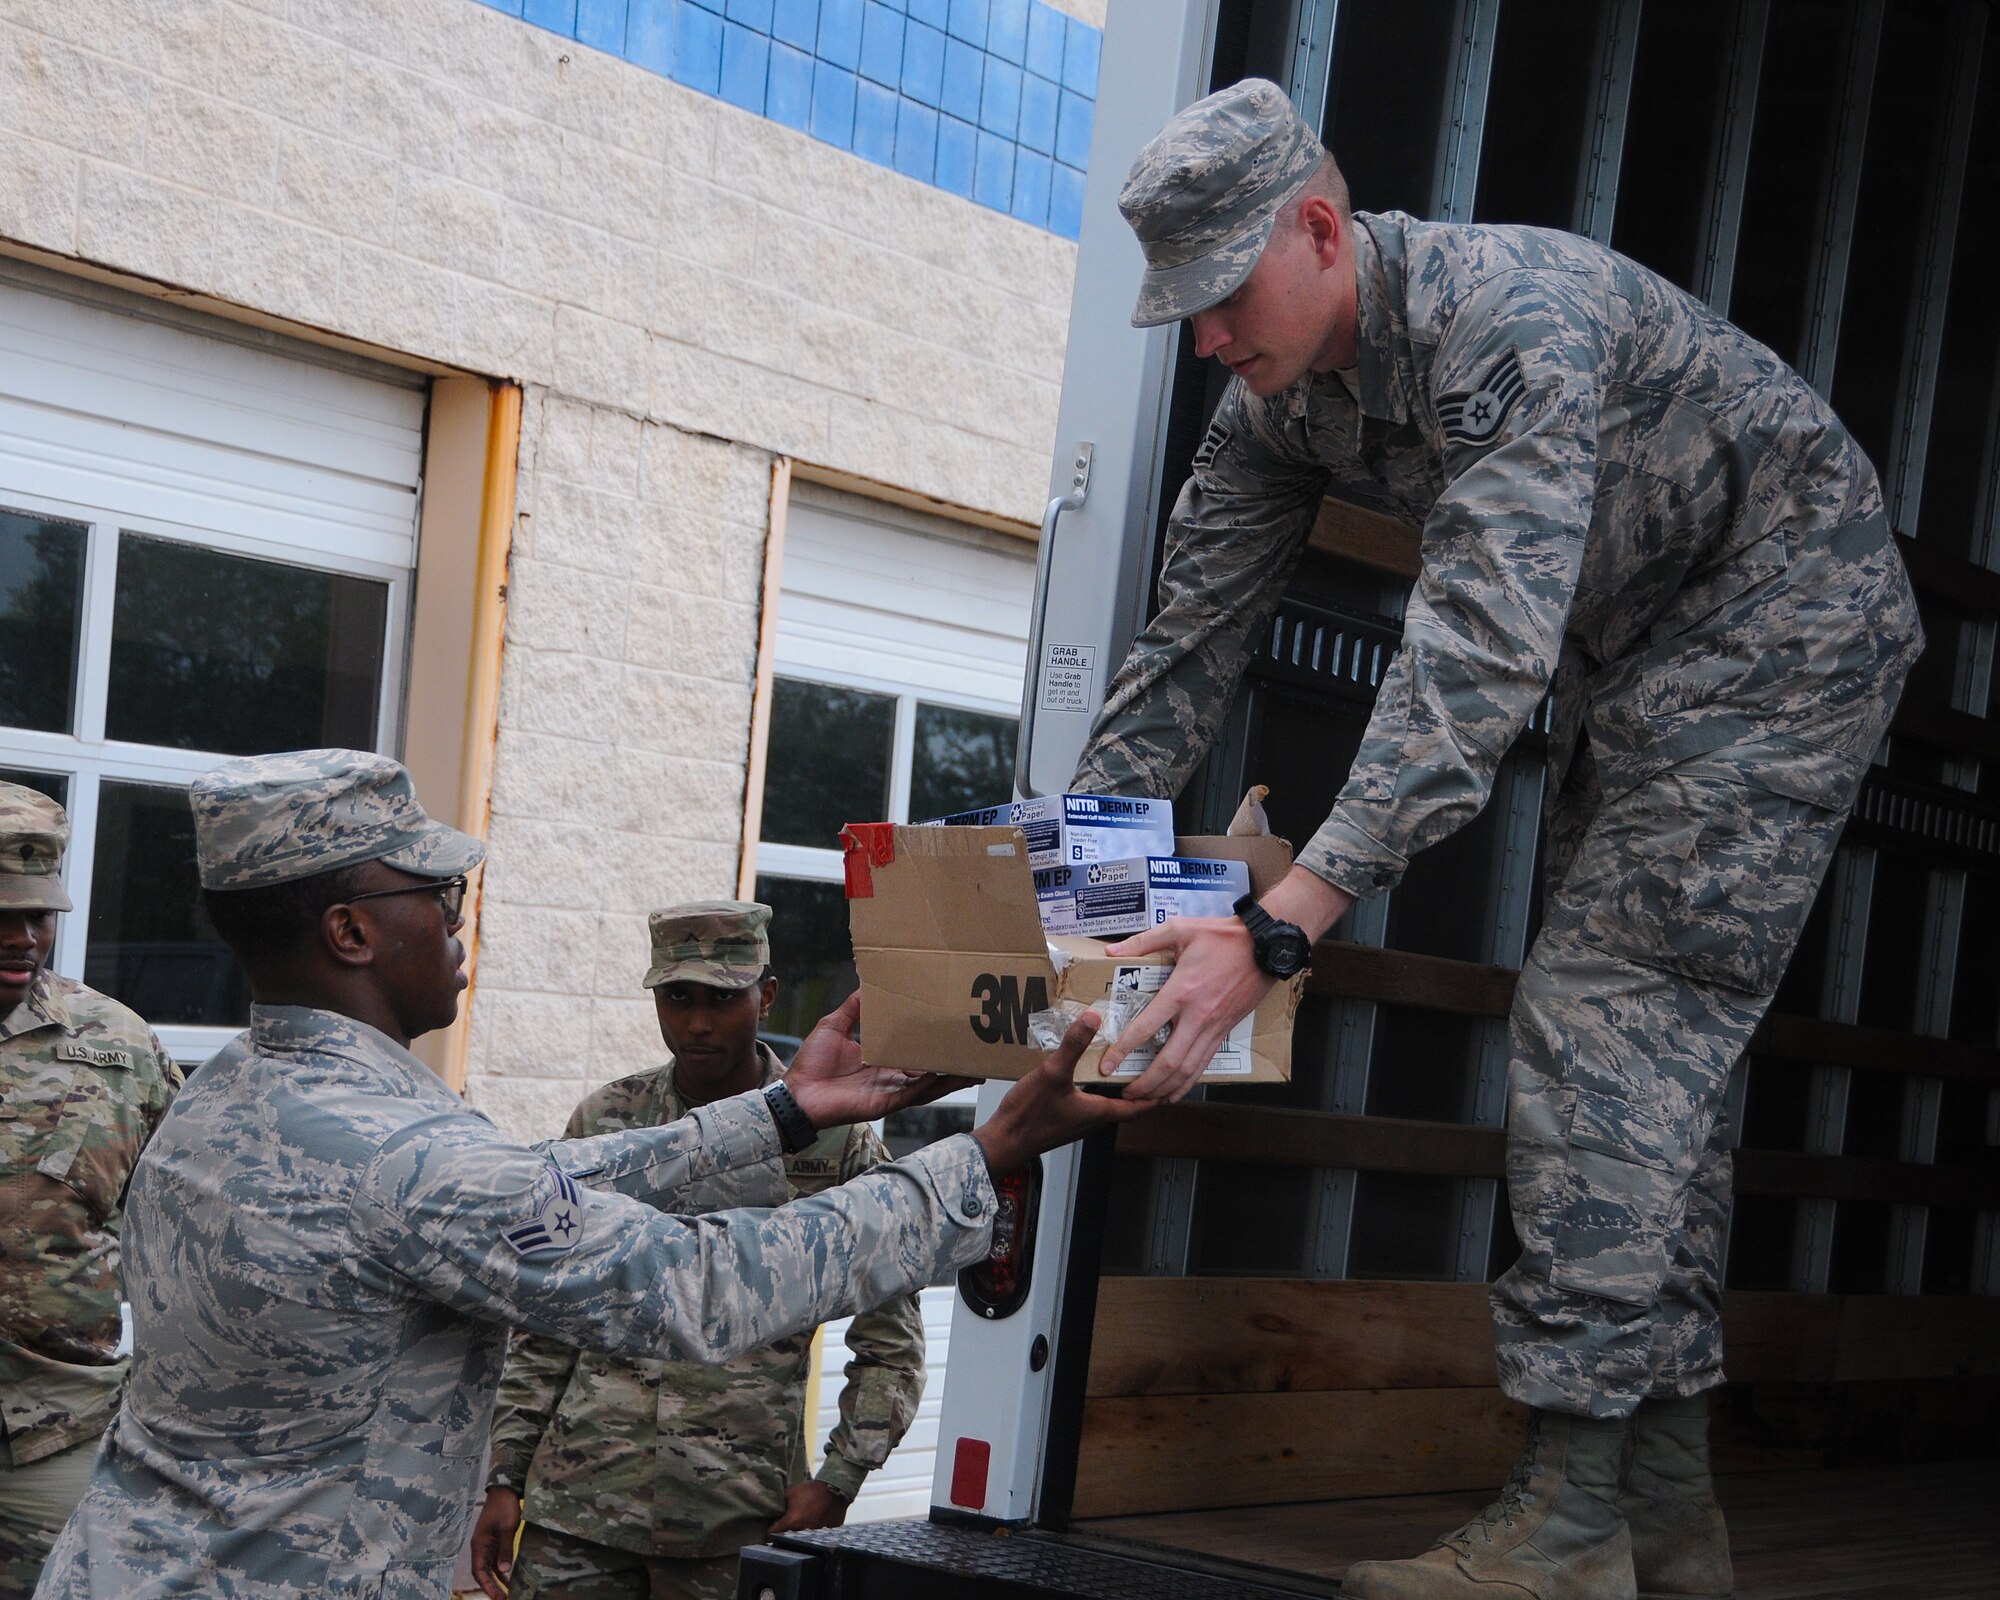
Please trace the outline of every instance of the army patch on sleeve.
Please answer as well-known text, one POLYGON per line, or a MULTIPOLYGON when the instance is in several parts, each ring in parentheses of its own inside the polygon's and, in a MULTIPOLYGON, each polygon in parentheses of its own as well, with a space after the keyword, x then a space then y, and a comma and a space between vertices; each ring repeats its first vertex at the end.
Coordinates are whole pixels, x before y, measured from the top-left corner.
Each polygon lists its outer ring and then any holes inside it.
POLYGON ((565 1253, 581 1238, 583 1211, 580 1189, 566 1172, 552 1164, 556 1191, 531 1220, 504 1232, 505 1241, 523 1258, 565 1253))
POLYGON ((1202 442, 1194 454, 1192 464, 1195 469, 1203 469, 1210 465, 1218 452, 1227 446, 1231 437, 1231 429, 1218 417, 1210 422, 1202 442))
POLYGON ((1490 367, 1478 387, 1470 391, 1448 393, 1438 397, 1436 408, 1447 447, 1480 446, 1492 438, 1525 391, 1525 383, 1515 351, 1509 349, 1490 367))

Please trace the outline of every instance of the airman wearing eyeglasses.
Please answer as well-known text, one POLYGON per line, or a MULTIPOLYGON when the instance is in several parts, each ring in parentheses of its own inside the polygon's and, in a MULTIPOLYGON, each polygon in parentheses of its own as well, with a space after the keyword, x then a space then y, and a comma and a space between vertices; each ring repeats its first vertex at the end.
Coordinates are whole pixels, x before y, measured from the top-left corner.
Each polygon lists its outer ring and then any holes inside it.
POLYGON ((452 1022, 461 988, 463 880, 483 859, 483 845, 426 816, 401 765, 370 753, 324 750, 233 760, 198 779, 190 793, 205 906, 251 980, 251 1028, 195 1073, 134 1174, 128 1206, 126 1279, 136 1333, 132 1377, 81 1502, 49 1558, 43 1600, 194 1595, 263 1600, 336 1594, 445 1598, 471 1518, 510 1326, 608 1355, 721 1361, 916 1288, 987 1253, 996 1201, 991 1176, 1128 1112, 1076 1088, 1071 1074, 1092 1030, 1081 1023, 980 1129, 780 1208, 670 1215, 720 1177, 810 1147, 823 1128, 868 1121, 947 1091, 955 1081, 866 1068, 851 1037, 859 1010, 852 1001, 812 1031, 784 1081, 716 1100, 671 1123, 530 1147, 511 1143, 408 1052, 412 1037, 452 1022))
POLYGON ((84 1491, 98 1440, 109 1422, 128 1365, 120 1354, 119 1236, 126 1181, 182 1079, 178 1069, 146 1022, 121 1004, 49 969, 59 914, 72 908, 58 869, 70 835, 67 813, 53 798, 23 786, 0 783, 0 1600, 31 1595, 59 1529, 84 1491))

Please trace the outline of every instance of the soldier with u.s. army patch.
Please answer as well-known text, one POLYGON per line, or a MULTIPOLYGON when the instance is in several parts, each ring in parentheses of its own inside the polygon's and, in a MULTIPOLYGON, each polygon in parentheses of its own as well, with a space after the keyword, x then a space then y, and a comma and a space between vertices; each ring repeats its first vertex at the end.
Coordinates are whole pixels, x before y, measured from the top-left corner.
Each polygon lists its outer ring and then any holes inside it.
MULTIPOLYGON (((497 1600, 731 1600, 737 1589, 737 1550, 777 1532, 838 1525, 871 1470, 881 1465, 914 1420, 924 1385, 924 1333, 918 1298, 908 1293, 858 1315, 847 1326, 851 1357, 824 1463, 809 1474, 806 1396, 814 1333, 806 1328, 722 1364, 619 1359, 539 1337, 518 1338, 510 1351, 496 1409, 487 1495, 472 1536, 472 1576, 497 1600)), ((762 1088, 784 1076, 781 1062, 757 1035, 779 991, 769 941, 770 907, 752 902, 708 901, 656 910, 648 919, 651 959, 641 983, 652 995, 669 1061, 596 1090, 578 1105, 565 1131, 569 1139, 670 1123, 729 1095, 762 1088)), ((737 1169, 675 1197, 683 1212, 779 1204, 847 1182, 891 1159, 872 1127, 858 1124, 824 1129, 813 1144, 770 1162, 737 1169)))
POLYGON ((1414 853, 1468 822, 1486 802, 1499 762, 1546 695, 1553 700, 1544 923, 1518 984, 1511 1020, 1508 1189, 1523 1253, 1492 1294, 1501 1386, 1535 1410, 1523 1461, 1498 1505, 1416 1562, 1355 1568, 1346 1592, 1422 1600, 1509 1585, 1537 1597, 1726 1594, 1728 1548, 1706 1475, 1705 1391, 1722 1380, 1717 1278, 1730 1175, 1720 1116, 1726 1084, 1788 961, 1843 822, 1923 638, 1873 469, 1822 398, 1776 356, 1657 274, 1588 240, 1555 231, 1352 214, 1339 170, 1276 85, 1253 79, 1190 106, 1139 153, 1119 200, 1148 260, 1134 323, 1192 319, 1195 349, 1234 373, 1170 521, 1157 615, 1134 642, 1081 758, 1078 789, 1174 795, 1221 726, 1258 630, 1291 579, 1323 497, 1332 492, 1421 528, 1421 567, 1357 757, 1326 821, 1261 905, 1278 928, 1225 919, 1166 925, 1114 947, 1114 954, 1175 951, 1175 975, 1125 1037, 1175 1032, 1127 1095, 1178 1099, 1293 945, 1322 936, 1357 898, 1392 888, 1414 853), (1634 1464, 1619 1476, 1629 1419, 1634 1464))
POLYGON ((99 1438, 109 1422, 127 1369, 121 1345, 119 1238, 127 1180, 181 1081, 181 1073, 149 1026, 128 1008, 82 984, 49 971, 59 914, 73 909, 58 870, 70 834, 67 813, 54 799, 24 786, 0 782, 0 1600, 25 1600, 33 1591, 58 1531, 83 1492, 99 1438))
POLYGON ((991 1176, 1134 1110, 1078 1091, 1070 1077, 1092 1031, 1080 1023, 979 1129, 780 1208, 669 1216, 676 1196, 812 1144, 819 1128, 869 1120, 944 1092, 953 1081, 868 1069, 860 1059, 853 1002, 812 1030, 783 1084, 716 1101, 669 1125, 531 1147, 510 1141, 409 1052, 411 1038, 452 1023, 466 979, 458 934, 482 844, 426 815, 401 764, 364 751, 318 750, 231 760, 196 780, 190 794, 205 908, 251 982, 251 1027, 190 1077, 134 1170, 125 1210, 125 1284, 135 1326, 132 1371, 78 1507, 59 1536, 37 1592, 45 1600, 198 1596, 232 1600, 444 1600, 469 1526, 510 1326, 601 1352, 718 1361, 916 1288, 987 1251, 996 1201, 991 1176))

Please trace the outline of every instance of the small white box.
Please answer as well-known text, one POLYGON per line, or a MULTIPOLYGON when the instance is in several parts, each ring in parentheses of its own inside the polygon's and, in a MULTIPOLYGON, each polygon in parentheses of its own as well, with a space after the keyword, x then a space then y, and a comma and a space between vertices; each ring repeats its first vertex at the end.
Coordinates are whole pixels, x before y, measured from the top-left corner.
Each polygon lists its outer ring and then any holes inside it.
POLYGON ((1147 861, 1146 925, 1156 925, 1174 917, 1220 917, 1232 915, 1237 901, 1250 892, 1249 867, 1242 861, 1181 857, 1152 857, 1147 861))
POLYGON ((1022 828, 1027 840, 1030 867, 1074 866, 1099 862, 1139 860, 1151 855, 1168 856, 1174 851, 1172 801, 1152 798, 1064 794, 953 814, 919 825, 980 826, 1013 824, 1022 828))
POLYGON ((1123 937, 1147 927, 1147 861, 1143 858, 1126 860, 1046 867, 1034 871, 1038 907, 1045 933, 1103 938, 1123 937))

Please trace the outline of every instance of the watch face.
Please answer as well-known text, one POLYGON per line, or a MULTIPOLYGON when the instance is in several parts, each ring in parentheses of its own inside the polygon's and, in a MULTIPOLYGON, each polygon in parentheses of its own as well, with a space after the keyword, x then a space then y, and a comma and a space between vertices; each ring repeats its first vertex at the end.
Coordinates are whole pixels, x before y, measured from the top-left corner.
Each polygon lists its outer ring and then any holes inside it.
POLYGON ((1267 952, 1267 969, 1274 977, 1285 978, 1295 975, 1307 965, 1310 952, 1301 936, 1285 935, 1272 940, 1267 952))

